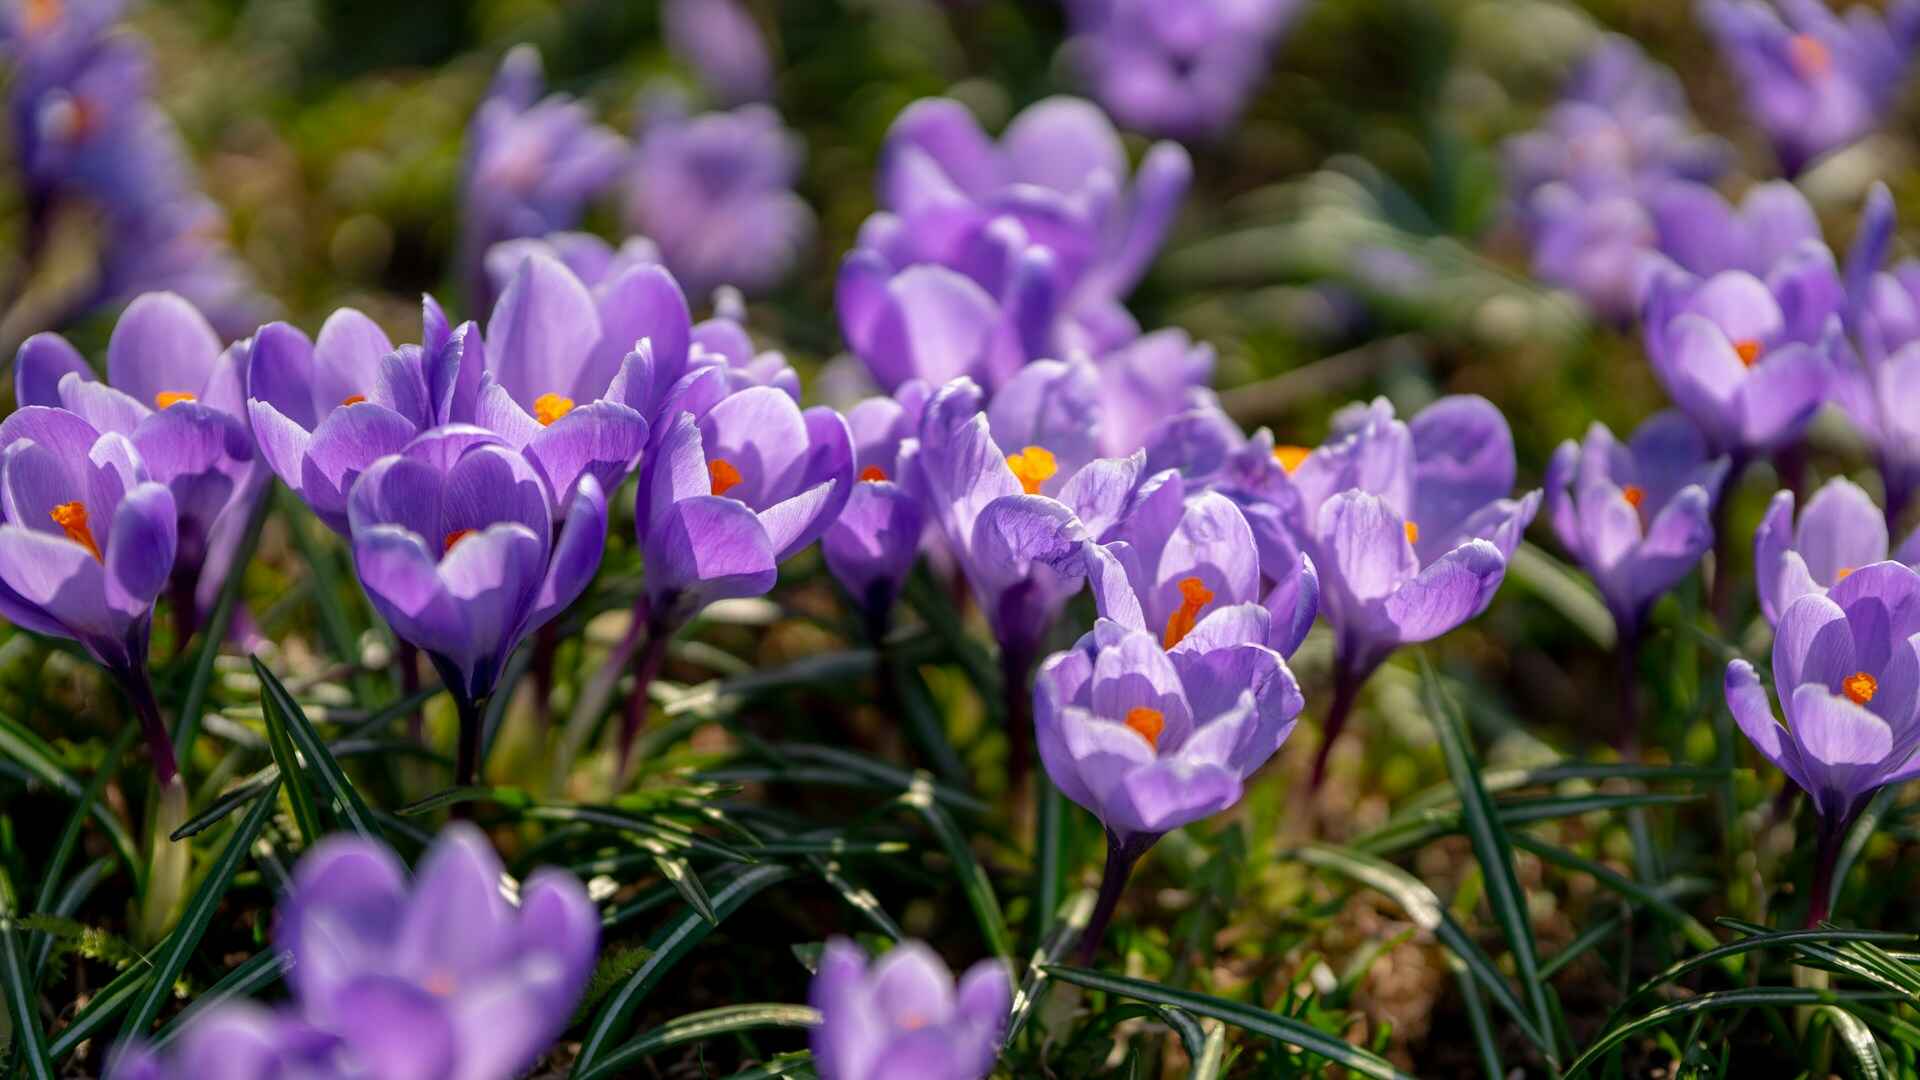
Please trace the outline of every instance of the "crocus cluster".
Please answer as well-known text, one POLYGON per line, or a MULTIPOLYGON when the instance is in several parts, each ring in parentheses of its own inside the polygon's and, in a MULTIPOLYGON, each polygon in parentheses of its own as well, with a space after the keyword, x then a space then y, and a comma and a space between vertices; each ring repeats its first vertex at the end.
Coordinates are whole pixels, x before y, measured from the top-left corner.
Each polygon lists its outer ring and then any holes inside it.
POLYGON ((1720 140, 1698 132, 1674 74, 1650 61, 1630 39, 1609 35, 1589 53, 1572 75, 1562 99, 1535 130, 1510 138, 1505 147, 1509 188, 1516 218, 1532 239, 1533 271, 1545 282, 1574 292, 1599 314, 1612 321, 1626 323, 1638 310, 1641 257, 1657 247, 1661 235, 1651 207, 1656 194, 1670 181, 1712 182, 1727 166, 1728 150, 1720 140))
POLYGON ((138 294, 162 290, 180 293, 206 313, 228 338, 243 336, 265 316, 266 302, 226 245, 226 215, 200 191, 178 131, 152 99, 147 51, 138 40, 120 31, 121 0, 13 0, 0 8, 0 44, 10 68, 6 107, 29 220, 24 253, 30 267, 43 258, 57 218, 69 212, 91 213, 101 222, 94 272, 43 325, 57 324, 98 307, 123 303, 138 294))
POLYGON ((1882 14, 1857 5, 1841 16, 1821 0, 1699 0, 1699 17, 1740 80, 1749 113, 1770 139, 1784 171, 1796 175, 1825 154, 1855 142, 1876 128, 1899 96, 1920 38, 1920 1, 1892 0, 1882 14))
POLYGON ((1909 259, 1883 267, 1896 222, 1892 197, 1884 185, 1876 185, 1868 198, 1859 230, 1844 266, 1845 299, 1842 310, 1847 332, 1839 342, 1833 397, 1871 447, 1885 493, 1888 520, 1901 522, 1920 487, 1920 261, 1909 259))
POLYGON ((201 1077, 413 1077, 422 1080, 506 1080, 523 1074, 563 1030, 592 973, 599 937, 600 917, 578 880, 564 871, 542 870, 517 886, 505 878, 500 860, 477 828, 455 823, 428 850, 413 881, 391 850, 371 839, 337 836, 324 839, 302 859, 280 904, 273 944, 287 963, 292 1002, 272 1009, 246 1004, 218 1006, 194 1019, 164 1055, 137 1044, 123 1049, 109 1073, 113 1080, 189 1080, 201 1077))
POLYGON ((988 959, 974 965, 956 982, 944 962, 922 942, 902 942, 872 963, 859 946, 841 937, 825 944, 810 992, 810 1003, 821 1015, 811 1037, 813 1064, 823 1080, 882 1080, 911 1077, 933 1080, 984 1080, 994 1065, 1012 1001, 1012 985, 1004 964, 988 959))
POLYGON ((1067 5, 1072 35, 1066 48, 1081 76, 1102 104, 1125 126, 1152 135, 1184 139, 1217 137, 1228 130, 1269 71, 1272 52, 1286 29, 1305 6, 1305 0, 1200 0, 1171 5, 1150 0, 1073 0, 1067 5))

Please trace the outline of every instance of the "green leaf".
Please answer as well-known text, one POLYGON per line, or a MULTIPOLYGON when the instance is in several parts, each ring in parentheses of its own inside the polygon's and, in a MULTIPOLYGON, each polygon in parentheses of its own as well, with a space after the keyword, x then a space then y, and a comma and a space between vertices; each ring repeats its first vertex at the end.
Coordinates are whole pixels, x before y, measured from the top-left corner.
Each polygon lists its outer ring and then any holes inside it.
MULTIPOLYGON (((30 773, 69 798, 85 801, 87 789, 59 764, 57 753, 37 735, 4 716, 0 716, 0 753, 17 762, 30 773)), ((145 862, 136 855, 136 847, 124 823, 98 798, 81 804, 89 807, 89 813, 100 825, 136 880, 136 893, 140 891, 138 885, 144 881, 145 862)))
POLYGON ((12 1042, 16 1064, 24 1063, 34 1080, 55 1080, 56 1072, 38 1016, 38 995, 26 961, 26 952, 16 930, 9 888, 0 884, 0 976, 7 1014, 11 1020, 12 1042))
POLYGON ((104 1031, 107 1025, 139 996, 152 977, 153 971, 149 966, 136 966, 123 971, 91 997, 68 1025, 59 1032, 49 1050, 55 1061, 63 1060, 83 1043, 104 1031))
POLYGON ((1058 910, 1065 882, 1066 836, 1068 824, 1066 799, 1042 768, 1036 771, 1034 779, 1037 798, 1036 836, 1034 862, 1033 909, 1031 913, 1031 939, 1037 943, 1042 939, 1048 920, 1053 918, 1058 910))
POLYGON ((584 1041, 571 1076, 582 1077, 609 1048, 610 1040, 626 1025, 645 998, 687 953, 703 940, 712 929, 760 891, 793 876, 792 868, 775 864, 761 864, 744 869, 711 894, 715 918, 710 921, 696 912, 687 912, 659 928, 646 942, 651 955, 610 997, 596 1017, 584 1041))
POLYGON ((1866 1080, 1879 1080, 1886 1075, 1886 1068, 1871 1032, 1861 1020, 1838 1006, 1822 1006, 1816 1011, 1833 1025, 1841 1043, 1853 1057, 1860 1074, 1866 1080))
POLYGON ((1711 992, 1660 1007, 1627 1022, 1610 1027, 1591 1043, 1568 1067, 1564 1074, 1565 1080, 1570 1080, 1588 1068, 1618 1044, 1640 1032, 1658 1027, 1676 1018, 1717 1010, 1760 1007, 1773 1008, 1806 1005, 1831 1005, 1843 1002, 1888 1000, 1891 994, 1853 994, 1831 991, 1790 987, 1758 987, 1711 992))
POLYGON ((1390 897, 1415 924, 1428 931, 1463 962, 1472 978, 1510 1015, 1523 1034, 1544 1052, 1552 1052, 1551 1042, 1544 1030, 1530 1020, 1526 1007, 1492 961, 1448 911, 1435 892, 1406 871, 1373 856, 1328 845, 1310 845, 1292 852, 1294 857, 1307 864, 1332 871, 1390 897))
POLYGON ((263 708, 280 712, 288 736, 305 761, 306 768, 317 774, 330 800, 330 810, 341 824, 365 837, 384 839, 378 823, 306 717, 303 709, 266 665, 255 655, 250 662, 261 683, 263 708))
POLYGON ((1004 1041, 1009 1046, 1020 1032, 1032 1010, 1049 984, 1048 966, 1057 962, 1077 940, 1089 921, 1096 899, 1095 893, 1091 889, 1078 891, 1068 900, 1030 959, 1026 974, 1014 998, 1004 1041))
POLYGON ((279 980, 283 972, 281 958, 277 950, 270 947, 251 957, 230 971, 213 985, 197 995, 188 1007, 162 1027, 153 1040, 155 1049, 162 1048, 183 1031, 192 1020, 213 1008, 231 1001, 250 999, 279 980))
POLYGON ((1409 1080, 1384 1059, 1300 1021, 1255 1006, 1141 980, 1074 967, 1049 964, 1046 970, 1053 977, 1087 988, 1129 998, 1177 1007, 1197 1015, 1210 1017, 1316 1054, 1362 1075, 1388 1080, 1409 1080))
MULTIPOLYGON (((1518 799, 1493 804, 1503 826, 1517 826, 1593 813, 1689 803, 1703 797, 1694 793, 1598 793, 1518 799)), ((1465 817, 1464 810, 1435 808, 1420 811, 1411 815, 1396 815, 1394 820, 1355 841, 1350 847, 1378 855, 1388 855, 1424 844, 1441 836, 1461 831, 1465 817)))
POLYGON ((918 813, 928 823, 952 862, 960 883, 990 951, 1011 966, 1013 961, 1012 943, 1002 910, 987 873, 973 853, 967 837, 950 816, 934 799, 931 774, 917 773, 907 792, 898 801, 918 813))
POLYGON ((133 1006, 121 1029, 121 1040, 143 1036, 172 990, 173 983, 197 948, 238 869, 276 804, 275 791, 269 790, 267 797, 257 801, 232 835, 194 893, 173 930, 161 944, 153 958, 151 978, 133 1006))
POLYGON ((1662 986, 1703 967, 1753 951, 1795 947, 1802 944, 1856 941, 1894 941, 1911 942, 1920 939, 1909 933, 1824 929, 1813 929, 1758 933, 1683 959, 1637 985, 1621 1001, 1609 1018, 1610 1024, 1630 1005, 1662 986))
MULTIPOLYGON (((106 787, 117 774, 139 729, 137 725, 127 723, 109 746, 99 767, 89 781, 68 819, 42 874, 33 910, 38 914, 51 911, 67 865, 78 843, 86 821, 106 787)), ((36 952, 43 939, 37 935, 29 942, 29 952, 36 952)), ((37 961, 32 965, 33 981, 37 984, 40 966, 37 961)))
POLYGON ((793 1053, 780 1055, 764 1064, 753 1066, 732 1075, 725 1080, 775 1080, 779 1078, 792 1078, 808 1080, 817 1080, 810 1052, 801 1051, 793 1053))
MULTIPOLYGON (((1537 1028, 1551 1036, 1554 1012, 1548 1000, 1548 985, 1541 979, 1526 897, 1514 872, 1512 846, 1494 804, 1479 780, 1478 765, 1467 745, 1464 732, 1447 703, 1436 672, 1421 653, 1422 690, 1427 710, 1436 730, 1450 775, 1460 792, 1463 827, 1482 870, 1487 899, 1514 958, 1518 980, 1529 997, 1537 1028)), ((1542 1048, 1551 1065, 1559 1056, 1550 1048, 1542 1048)))
POLYGON ((1514 551, 1508 563, 1508 577, 1514 583, 1544 600, 1584 633, 1601 651, 1612 651, 1617 640, 1617 630, 1606 606, 1582 578, 1559 560, 1530 542, 1522 542, 1514 551))
POLYGON ((283 778, 288 781, 281 786, 288 795, 294 818, 304 845, 311 848, 326 831, 311 793, 308 789, 309 782, 287 731, 287 721, 283 712, 270 698, 263 696, 263 710, 271 754, 283 778))
POLYGON ((280 779, 278 765, 269 765, 218 796, 205 810, 191 818, 172 833, 169 838, 176 842, 195 836, 223 820, 258 797, 280 779))
POLYGON ((577 1067, 573 1075, 578 1080, 590 1080, 633 1075, 632 1066, 647 1057, 671 1047, 704 1041, 722 1035, 763 1028, 809 1028, 821 1022, 819 1012, 809 1006, 781 1004, 747 1004, 715 1008, 679 1017, 610 1052, 592 1067, 583 1071, 577 1067))
POLYGON ((656 853, 652 861, 661 874, 700 915, 712 924, 718 925, 718 917, 706 889, 685 859, 663 853, 656 853))
MULTIPOLYGON (((1710 951, 1721 944, 1710 930, 1660 892, 1627 878, 1603 864, 1546 843, 1523 832, 1512 835, 1513 845, 1562 868, 1591 875, 1599 882, 1675 926, 1698 948, 1710 951)), ((1740 966, 1729 958, 1728 973, 1737 973, 1740 966)))
POLYGON ((1216 1021, 1207 1025, 1204 1043, 1189 1075, 1189 1080, 1220 1080, 1224 1067, 1227 1043, 1225 1025, 1216 1021))

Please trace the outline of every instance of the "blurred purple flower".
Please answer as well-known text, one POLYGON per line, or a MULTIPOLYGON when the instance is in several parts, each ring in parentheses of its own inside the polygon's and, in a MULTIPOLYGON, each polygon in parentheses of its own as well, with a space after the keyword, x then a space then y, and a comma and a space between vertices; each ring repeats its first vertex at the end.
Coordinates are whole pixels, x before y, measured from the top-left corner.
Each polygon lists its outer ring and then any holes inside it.
POLYGON ((773 64, 761 29, 750 11, 737 0, 667 0, 661 11, 668 48, 696 71, 704 85, 728 106, 769 100, 773 90, 773 64))
POLYGON ((587 107, 559 93, 541 98, 544 80, 539 53, 524 44, 509 51, 470 123, 461 182, 461 276, 474 310, 490 310, 494 301, 485 264, 487 253, 496 243, 520 237, 538 237, 576 226, 588 201, 613 183, 627 163, 630 148, 619 135, 595 123, 587 107))
MULTIPOLYGON (((1836 477, 1818 489, 1795 523, 1795 493, 1786 489, 1775 494, 1755 535, 1755 578, 1762 610, 1769 623, 1775 625, 1798 598, 1811 594, 1824 596, 1859 568, 1888 560, 1890 543, 1887 519, 1865 491, 1843 477, 1836 477)), ((1920 533, 1909 535, 1892 560, 1910 565, 1920 561, 1920 533)))
POLYGON ((1877 126, 1899 95, 1920 36, 1920 1, 1891 0, 1884 17, 1858 5, 1840 17, 1821 0, 1699 0, 1698 15, 1743 83, 1749 112, 1771 140, 1785 172, 1797 175, 1823 154, 1855 142, 1877 126))
POLYGON ((1624 648, 1633 649, 1650 605, 1688 574, 1713 544, 1713 509, 1729 466, 1726 457, 1710 458, 1705 439, 1682 413, 1667 410, 1645 421, 1623 445, 1602 423, 1592 423, 1582 443, 1567 440, 1556 449, 1548 466, 1545 488, 1546 508, 1556 536, 1594 579, 1615 621, 1624 648))
POLYGON ((982 1080, 992 1070, 1012 1004, 1012 986, 1007 970, 998 960, 982 960, 966 972, 957 985, 945 963, 926 945, 913 941, 901 942, 872 964, 858 946, 844 938, 834 938, 825 945, 808 998, 822 1018, 810 1037, 814 1063, 823 1080, 888 1080, 899 1076, 931 1080, 982 1080))
POLYGON ((1675 180, 1659 186, 1647 201, 1659 235, 1658 250, 1689 273, 1703 277, 1738 269, 1763 278, 1807 244, 1825 245, 1818 219, 1804 195, 1789 181, 1772 181, 1751 186, 1737 207, 1707 184, 1675 180))
POLYGON ((1647 255, 1657 248, 1657 227, 1644 205, 1630 194, 1616 193, 1585 197, 1569 186, 1548 184, 1536 193, 1531 208, 1535 221, 1532 271, 1542 282, 1572 291, 1602 317, 1619 325, 1629 322, 1636 311, 1641 291, 1641 268, 1647 255))
POLYGON ((157 293, 140 296, 123 312, 109 340, 106 364, 109 383, 100 383, 78 351, 58 334, 42 333, 25 341, 16 356, 15 387, 19 404, 60 407, 82 418, 98 432, 124 435, 139 453, 151 479, 170 488, 177 512, 177 547, 169 587, 183 635, 211 610, 234 567, 249 517, 263 494, 270 474, 256 458, 242 391, 244 342, 223 349, 214 329, 193 305, 177 294, 157 293))
POLYGON ((667 266, 696 298, 719 286, 732 285, 753 294, 767 291, 784 279, 811 241, 816 227, 813 212, 793 190, 805 154, 801 143, 768 105, 745 105, 730 111, 687 116, 683 105, 659 95, 647 107, 625 188, 625 217, 630 227, 656 241, 667 266))
POLYGON ((106 1074, 109 1080, 203 1080, 212 1076, 224 1080, 325 1080, 336 1076, 342 1040, 297 1018, 290 1009, 271 1009, 244 1001, 234 1001, 211 1008, 182 1029, 175 1044, 164 1052, 142 1044, 130 1044, 119 1051, 106 1074))
POLYGON ((1211 138, 1225 134, 1270 69, 1272 53, 1284 31, 1305 5, 1305 0, 1201 0, 1171 5, 1150 0, 1069 0, 1071 35, 1068 46, 1078 71, 1104 105, 1125 126, 1152 135, 1184 139, 1211 138))
POLYGON ((1871 446, 1885 488, 1888 520, 1901 521, 1920 486, 1920 261, 1908 259, 1886 269, 1881 268, 1895 228, 1893 197, 1883 183, 1874 185, 1846 264, 1846 330, 1835 375, 1833 396, 1871 446))
POLYGON ((486 252, 485 263, 490 288, 495 295, 504 291, 522 262, 531 255, 544 255, 560 261, 591 290, 637 266, 662 263, 658 246, 645 237, 627 237, 617 248, 595 234, 575 231, 563 231, 536 237, 519 238, 495 244, 486 252))
POLYGON ((861 401, 844 414, 852 437, 854 485, 841 514, 822 536, 822 551, 829 570, 852 598, 864 617, 869 633, 876 641, 883 637, 888 615, 919 554, 925 534, 926 513, 914 491, 904 481, 900 463, 904 442, 916 437, 930 391, 924 382, 905 383, 893 396, 877 396, 861 401))

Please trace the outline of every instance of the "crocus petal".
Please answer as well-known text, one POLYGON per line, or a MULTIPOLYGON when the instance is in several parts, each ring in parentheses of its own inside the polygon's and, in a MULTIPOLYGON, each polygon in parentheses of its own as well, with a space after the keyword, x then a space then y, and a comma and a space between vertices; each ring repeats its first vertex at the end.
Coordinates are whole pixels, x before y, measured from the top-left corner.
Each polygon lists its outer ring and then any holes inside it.
POLYGON ((27 339, 17 351, 15 365, 15 392, 18 405, 58 406, 62 404, 58 391, 60 380, 70 373, 84 380, 94 380, 93 372, 81 354, 63 337, 57 333, 41 332, 27 339))
POLYGON ((346 531, 346 495, 361 472, 379 458, 402 450, 414 436, 417 428, 399 414, 370 402, 335 408, 314 431, 301 464, 299 490, 319 517, 337 531, 346 531))
POLYGON ((1447 396, 1424 409, 1408 423, 1415 463, 1411 519, 1419 523, 1423 536, 1446 538, 1473 512, 1497 499, 1504 498, 1513 487, 1516 466, 1513 439, 1504 416, 1487 400, 1476 395, 1447 396))
POLYGON ((603 489, 591 475, 583 475, 569 500, 566 516, 560 527, 535 608, 523 632, 542 626, 577 599, 591 582, 603 555, 607 530, 607 507, 603 489))
POLYGON ((1853 637, 1842 608, 1827 596, 1816 593, 1803 596, 1789 606, 1777 624, 1773 652, 1773 668, 1777 686, 1792 687, 1813 683, 1836 689, 1842 680, 1857 670, 1853 637))
POLYGON ((1794 543, 1814 581, 1825 587, 1835 583, 1843 569, 1849 572, 1885 560, 1888 549, 1888 534, 1885 516, 1864 490, 1844 478, 1836 478, 1821 487, 1808 502, 1800 516, 1794 543))
POLYGON ((1766 450, 1798 435, 1826 399, 1831 376, 1827 358, 1811 346, 1792 344, 1772 351, 1758 362, 1737 392, 1741 436, 1747 446, 1766 450))
POLYGON ((1724 681, 1724 692, 1730 710, 1743 732, 1761 753, 1805 789, 1812 790, 1801 767, 1797 748, 1775 717, 1766 692, 1751 664, 1739 659, 1729 662, 1724 681))
POLYGON ((177 511, 172 491, 157 482, 140 483, 127 492, 115 511, 104 557, 109 579, 109 596, 129 618, 149 609, 165 585, 173 569, 177 540, 177 511))
POLYGON ((648 571, 646 581, 650 594, 658 600, 671 599, 684 592, 696 592, 702 603, 715 599, 764 595, 777 582, 777 559, 758 517, 737 499, 698 494, 672 503, 644 537, 648 571))
POLYGON ((544 393, 565 393, 576 388, 580 375, 601 336, 599 315, 590 293, 562 263, 548 255, 533 255, 522 262, 496 304, 485 333, 490 370, 517 402, 530 403, 544 393))
POLYGON ((573 410, 550 425, 538 430, 524 446, 524 453, 544 481, 558 506, 566 505, 577 482, 591 476, 603 490, 617 489, 637 463, 648 439, 648 425, 637 411, 612 401, 597 401, 573 410))
POLYGON ((80 417, 98 431, 130 434, 154 411, 129 395, 111 386, 89 379, 83 379, 77 374, 70 374, 62 379, 59 390, 60 406, 80 417))
POLYGON ((1451 630, 1484 610, 1504 576, 1506 561, 1491 543, 1475 540, 1441 557, 1386 598, 1385 613, 1398 630, 1400 642, 1411 643, 1429 640, 1451 630))
POLYGON ((433 1080, 450 1075, 459 1057, 456 1035, 443 1001, 427 990, 400 978, 366 975, 339 989, 333 997, 332 1025, 348 1046, 353 1060, 375 1075, 394 1080, 433 1080))
POLYGON ((193 304, 175 293, 143 294, 130 304, 115 325, 107 349, 107 376, 110 383, 143 404, 151 405, 164 392, 202 393, 223 343, 207 320, 193 304))
POLYGON ((1316 531, 1323 541, 1329 560, 1328 571, 1334 575, 1340 589, 1355 600, 1363 603, 1384 598, 1418 573, 1419 567, 1402 518, 1382 499, 1363 491, 1347 491, 1333 497, 1321 509, 1316 531))

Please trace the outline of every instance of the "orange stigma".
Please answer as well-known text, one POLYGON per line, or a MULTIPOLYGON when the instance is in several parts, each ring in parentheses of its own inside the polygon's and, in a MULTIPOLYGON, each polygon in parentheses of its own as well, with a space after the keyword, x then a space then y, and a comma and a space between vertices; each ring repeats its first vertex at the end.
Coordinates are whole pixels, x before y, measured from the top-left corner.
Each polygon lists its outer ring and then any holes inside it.
POLYGON ((1180 579, 1178 585, 1182 595, 1182 605, 1169 616, 1163 633, 1163 648, 1170 650, 1188 635, 1195 627, 1200 611, 1214 599, 1214 595, 1197 576, 1180 579))
POLYGON ((1028 446, 1018 453, 1007 456, 1007 463, 1027 494, 1039 494, 1043 484, 1058 472, 1057 461, 1050 451, 1038 446, 1028 446))
POLYGON ((1125 725, 1136 732, 1153 748, 1157 750, 1158 740, 1164 729, 1164 714, 1159 710, 1148 707, 1140 706, 1129 709, 1124 721, 1125 725))
POLYGON ((534 403, 534 416, 542 426, 549 426, 572 411, 575 406, 573 399, 553 393, 547 393, 539 396, 534 403))
POLYGON ((1811 77, 1823 75, 1830 70, 1833 60, 1831 52, 1823 42, 1808 34, 1796 34, 1788 42, 1788 52, 1792 66, 1803 76, 1811 77))
POLYGON ((1871 701, 1877 691, 1877 680, 1866 672, 1860 670, 1842 680, 1842 688, 1845 696, 1856 704, 1865 705, 1871 701))
POLYGON ((451 996, 457 988, 457 979, 448 972, 436 970, 423 981, 423 985, 431 994, 441 997, 451 996))
POLYGON ((342 399, 341 406, 350 406, 368 401, 367 396, 360 394, 355 394, 342 399))
POLYGON ((1742 339, 1734 343, 1734 348, 1744 366, 1751 368, 1761 356, 1763 349, 1761 342, 1754 339, 1742 339))
POLYGON ((730 462, 716 457, 708 463, 712 495, 719 496, 723 495, 743 481, 742 474, 730 462))
POLYGON ((1854 567, 1842 567, 1837 570, 1835 577, 1835 584, 1844 580, 1854 572, 1854 567))
POLYGON ((443 554, 448 553, 461 541, 474 532, 474 529, 459 529, 445 534, 443 545, 443 554))
POLYGON ((84 503, 77 501, 58 504, 50 512, 51 519, 63 529, 69 539, 81 545, 98 561, 103 561, 101 550, 91 532, 88 521, 88 514, 84 503))
POLYGON ((1638 485, 1628 484, 1622 490, 1622 497, 1628 504, 1636 509, 1641 508, 1645 500, 1646 494, 1644 489, 1638 485))
POLYGON ((885 470, 877 465, 869 465, 861 470, 858 479, 863 482, 883 482, 889 479, 885 470))
POLYGON ((61 20, 64 13, 64 4, 59 0, 27 0, 25 5, 26 27, 30 33, 38 34, 48 29, 61 20))
POLYGON ((1309 448, 1295 445, 1284 445, 1273 447, 1273 456, 1287 474, 1291 474, 1296 471, 1312 452, 1309 448))
POLYGON ((197 395, 190 392, 163 391, 157 394, 155 398, 156 408, 163 410, 175 404, 182 402, 191 402, 197 400, 197 395))
POLYGON ((1407 540, 1409 544, 1418 544, 1420 532, 1417 523, 1408 521, 1404 523, 1404 529, 1407 540))

